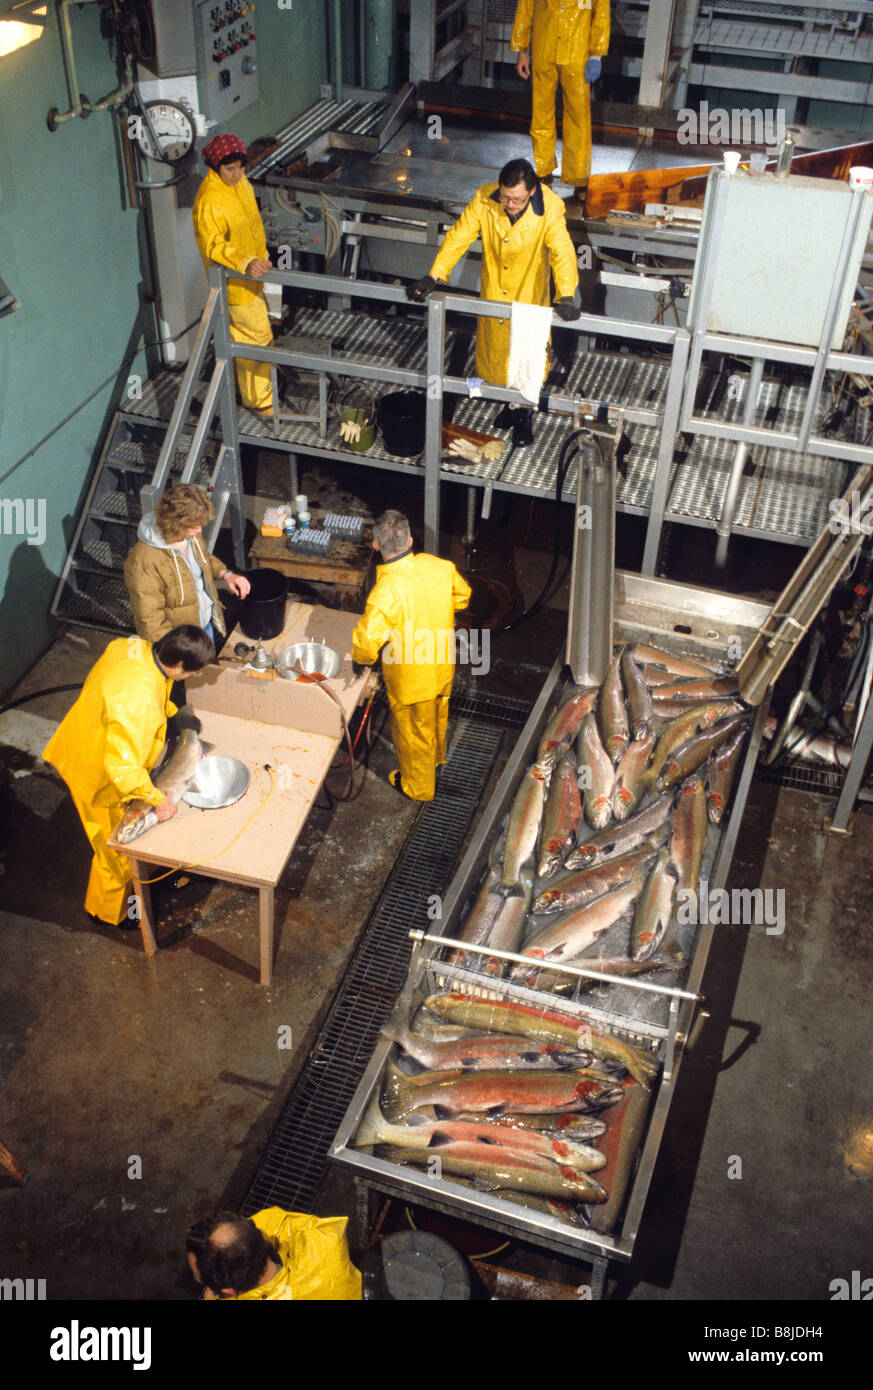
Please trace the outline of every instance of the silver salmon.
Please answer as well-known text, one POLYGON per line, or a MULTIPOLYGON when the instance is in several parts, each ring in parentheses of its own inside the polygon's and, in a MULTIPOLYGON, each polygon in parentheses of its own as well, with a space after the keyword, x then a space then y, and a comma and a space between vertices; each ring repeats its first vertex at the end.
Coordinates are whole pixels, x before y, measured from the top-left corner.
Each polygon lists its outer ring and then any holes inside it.
POLYGON ((643 1086, 649 1087, 659 1066, 652 1055, 611 1035, 598 1032, 584 1016, 573 1016, 554 1010, 507 1000, 488 1000, 457 992, 428 996, 425 1005, 430 1011, 449 1022, 496 1031, 516 1033, 578 1047, 583 1036, 586 1050, 622 1065, 643 1086))
POLYGON ((582 803, 577 779, 575 759, 567 753, 560 757, 553 776, 544 810, 540 839, 537 872, 540 878, 550 877, 562 864, 567 854, 576 843, 577 833, 582 814, 582 803))
POLYGON ((655 731, 645 731, 642 735, 629 744, 618 766, 612 797, 613 816, 617 820, 625 820, 637 806, 648 788, 648 782, 645 775, 649 760, 656 743, 655 731))
POLYGON ((722 700, 694 705, 688 712, 683 713, 669 724, 660 737, 654 753, 648 774, 649 779, 653 783, 658 776, 666 760, 672 751, 687 741, 697 732, 710 727, 720 720, 741 711, 741 707, 736 701, 722 700))
POLYGON ((712 699, 735 696, 739 690, 738 680, 732 676, 723 676, 679 681, 658 687, 653 693, 653 700, 657 708, 658 701, 679 698, 712 699))
POLYGON ((568 870, 588 867, 623 855, 640 845, 648 838, 663 832, 673 803, 673 794, 667 793, 647 807, 619 825, 611 826, 592 836, 569 855, 564 866, 568 870))
MULTIPOLYGON (((198 736, 200 725, 194 716, 189 717, 197 724, 183 727, 170 758, 153 779, 154 786, 178 805, 194 778, 204 750, 198 736)), ((144 801, 134 800, 129 805, 113 837, 121 844, 128 844, 159 822, 154 806, 144 801)))
POLYGON ((611 759, 604 749, 593 713, 585 717, 577 741, 578 761, 580 777, 582 781, 585 817, 589 825, 596 830, 605 827, 611 818, 611 796, 614 780, 614 769, 611 759))
POLYGON ((537 757, 537 764, 545 770, 550 771, 557 759, 563 745, 568 745, 576 735, 583 719, 594 707, 599 690, 595 687, 580 691, 564 704, 551 719, 540 741, 537 757))
POLYGON ((643 676, 642 670, 635 662, 631 651, 626 651, 621 657, 621 670, 628 703, 629 714, 635 740, 640 740, 651 731, 654 719, 652 696, 643 676))
POLYGON ((672 820, 672 834, 670 846, 671 859, 677 870, 679 887, 685 889, 697 889, 707 830, 707 810, 705 789, 701 777, 690 777, 680 788, 672 820))
MULTIPOLYGON (((607 1202, 608 1194, 590 1175, 578 1172, 568 1166, 564 1168, 498 1147, 490 1151, 484 1144, 451 1143, 439 1146, 437 1153, 442 1170, 469 1179, 475 1187, 483 1191, 530 1192, 559 1199, 594 1204, 607 1202)), ((428 1149, 389 1146, 385 1155, 389 1161, 431 1167, 434 1153, 428 1149)))
POLYGON ((630 738, 630 731, 619 670, 620 656, 616 653, 602 685, 599 704, 600 726, 603 737, 603 743, 614 764, 618 764, 630 738))
MULTIPOLYGON (((610 928, 633 904, 643 891, 646 878, 638 873, 626 883, 600 897, 586 907, 569 912, 558 920, 545 926, 525 943, 521 954, 550 964, 565 963, 575 959, 601 934, 610 928)), ((518 963, 513 966, 510 978, 527 980, 537 972, 518 963)))
POLYGON ((495 1033, 475 1034, 463 1039, 435 1040, 413 1033, 405 1024, 392 1024, 390 1020, 382 1029, 383 1035, 395 1042, 412 1058, 430 1071, 537 1070, 575 1069, 591 1067, 594 1055, 575 1048, 570 1049, 553 1042, 544 1042, 517 1035, 495 1033))
POLYGON ((696 660, 644 644, 637 643, 634 648, 634 656, 637 662, 644 665, 660 666, 677 676, 706 678, 718 674, 715 669, 696 660))
POLYGON ((659 790, 664 790, 700 768, 710 755, 739 729, 745 727, 748 717, 746 713, 740 713, 711 727, 674 750, 664 763, 658 775, 657 784, 659 790))
POLYGON ((505 890, 521 886, 521 870, 533 861, 545 802, 546 775, 536 763, 528 768, 519 787, 510 812, 504 849, 502 882, 505 890))
POLYGON ((385 1092, 389 1114, 398 1119, 412 1112, 433 1106, 448 1115, 458 1115, 481 1111, 496 1115, 509 1112, 532 1113, 581 1110, 585 1108, 589 1097, 598 1093, 605 1086, 614 1087, 614 1079, 592 1070, 439 1072, 426 1072, 414 1077, 405 1075, 388 1057, 386 1064, 385 1092))
POLYGON ((541 915, 583 907, 602 895, 626 882, 651 862, 657 852, 655 845, 646 845, 642 848, 573 873, 555 885, 539 894, 532 906, 532 914, 541 915))
POLYGON ((635 912, 631 935, 631 956, 634 962, 645 962, 655 955, 662 941, 671 919, 677 882, 675 871, 670 867, 670 851, 666 848, 660 851, 657 861, 650 873, 635 912))
POLYGON ((746 733, 746 729, 741 729, 713 754, 706 776, 708 794, 709 818, 712 824, 720 824, 730 797, 746 733))

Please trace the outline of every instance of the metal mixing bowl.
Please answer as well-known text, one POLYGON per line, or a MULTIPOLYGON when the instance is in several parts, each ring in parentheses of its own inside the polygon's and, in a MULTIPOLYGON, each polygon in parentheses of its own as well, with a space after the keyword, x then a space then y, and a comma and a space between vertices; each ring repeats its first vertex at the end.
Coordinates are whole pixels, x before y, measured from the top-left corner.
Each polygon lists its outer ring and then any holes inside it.
POLYGON ((221 808, 233 804, 245 795, 250 783, 250 771, 246 764, 232 757, 216 755, 210 755, 201 759, 191 786, 183 798, 188 804, 203 809, 221 808))
POLYGON ((342 666, 342 659, 337 651, 321 643, 307 642, 296 644, 282 650, 277 654, 275 663, 280 676, 290 680, 299 679, 299 673, 294 668, 299 668, 308 675, 316 675, 328 679, 337 676, 342 666))

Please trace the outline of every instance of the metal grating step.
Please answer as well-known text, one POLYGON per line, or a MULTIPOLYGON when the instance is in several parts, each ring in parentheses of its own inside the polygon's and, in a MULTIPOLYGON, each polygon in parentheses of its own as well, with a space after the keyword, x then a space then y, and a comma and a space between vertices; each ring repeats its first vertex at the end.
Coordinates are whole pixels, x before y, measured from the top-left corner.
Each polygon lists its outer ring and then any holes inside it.
MULTIPOLYGON (((378 1035, 407 977, 410 948, 407 933, 411 926, 426 923, 428 896, 446 890, 504 737, 498 716, 500 701, 485 699, 491 722, 467 717, 460 721, 434 801, 423 806, 414 823, 402 855, 360 941, 322 1029, 259 1164, 242 1209, 245 1215, 272 1205, 302 1212, 312 1211, 325 1173, 327 1151, 377 1042, 378 1035)), ((506 723, 514 726, 520 713, 518 701, 508 701, 506 723)), ((463 697, 476 709, 482 697, 463 697)))
POLYGON ((83 588, 75 589, 67 583, 54 612, 57 619, 80 623, 115 632, 119 630, 133 632, 134 626, 132 611, 125 584, 122 579, 111 576, 82 575, 78 578, 83 588))

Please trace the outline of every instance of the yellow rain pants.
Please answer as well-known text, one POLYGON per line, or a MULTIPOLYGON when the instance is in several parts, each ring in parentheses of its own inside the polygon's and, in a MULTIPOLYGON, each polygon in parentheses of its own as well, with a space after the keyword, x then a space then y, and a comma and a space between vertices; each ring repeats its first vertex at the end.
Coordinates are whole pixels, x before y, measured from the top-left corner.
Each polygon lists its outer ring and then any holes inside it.
MULTIPOLYGON (((217 171, 209 170, 197 193, 192 211, 195 239, 207 270, 210 259, 232 270, 244 271, 252 260, 268 259, 264 229, 252 186, 244 176, 234 187, 225 185, 217 171)), ((230 277, 227 292, 233 341, 265 346, 273 344, 263 287, 230 277)), ((236 359, 235 373, 243 405, 266 410, 273 405, 269 364, 246 359, 236 359)))
POLYGON ((377 567, 376 581, 368 598, 365 610, 352 635, 352 659, 364 664, 372 664, 382 652, 382 671, 389 702, 391 733, 399 763, 401 786, 408 796, 421 801, 433 800, 436 767, 444 761, 449 698, 453 681, 455 657, 454 613, 466 607, 472 590, 450 562, 425 553, 415 555, 411 552, 377 567))
POLYGON ((251 1219, 267 1238, 277 1245, 282 1268, 268 1283, 238 1295, 238 1300, 259 1301, 356 1301, 362 1299, 362 1277, 350 1261, 346 1233, 348 1219, 344 1217, 322 1218, 289 1212, 274 1206, 257 1213, 251 1219))
POLYGON ((147 774, 157 761, 165 742, 167 717, 177 711, 169 698, 171 683, 156 664, 151 644, 134 637, 113 640, 93 667, 78 698, 43 751, 43 758, 55 767, 68 786, 94 854, 85 902, 86 911, 114 926, 127 916, 130 873, 128 859, 107 848, 106 843, 120 822, 129 801, 137 798, 156 806, 164 797, 147 774))
POLYGON ((449 230, 429 272, 436 280, 447 281, 454 266, 478 237, 482 243, 481 297, 506 303, 507 318, 479 318, 476 339, 476 367, 478 375, 492 384, 505 386, 510 346, 512 301, 545 306, 550 302, 550 269, 555 281, 555 299, 573 296, 579 281, 575 250, 567 231, 564 204, 549 188, 538 186, 523 213, 512 224, 499 199, 499 186, 494 183, 481 186, 456 223, 449 230))
POLYGON ((563 145, 561 181, 572 186, 584 185, 589 178, 591 158, 590 90, 583 74, 588 57, 605 55, 609 46, 610 28, 609 0, 518 0, 510 44, 512 51, 531 50, 532 118, 530 131, 536 172, 541 178, 549 175, 556 168, 556 89, 560 80, 563 96, 563 145))

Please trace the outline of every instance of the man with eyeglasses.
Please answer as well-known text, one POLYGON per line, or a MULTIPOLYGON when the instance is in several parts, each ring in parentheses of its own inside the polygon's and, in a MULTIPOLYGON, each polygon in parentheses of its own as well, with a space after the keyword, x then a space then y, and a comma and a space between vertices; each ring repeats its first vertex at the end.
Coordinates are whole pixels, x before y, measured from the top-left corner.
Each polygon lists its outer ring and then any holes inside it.
MULTIPOLYGON (((581 312, 575 301, 578 277, 576 254, 568 232, 563 201, 542 184, 528 160, 514 158, 501 169, 497 183, 482 184, 456 223, 448 231, 428 275, 406 287, 407 298, 420 303, 442 282, 447 282, 452 269, 478 237, 482 243, 481 298, 504 302, 508 308, 506 318, 479 317, 476 338, 476 369, 479 376, 493 385, 506 386, 510 346, 511 302, 548 306, 550 302, 550 273, 554 279, 556 292, 555 311, 564 321, 576 320, 581 312)), ((513 444, 520 445, 532 442, 532 410, 513 410, 513 444)))

